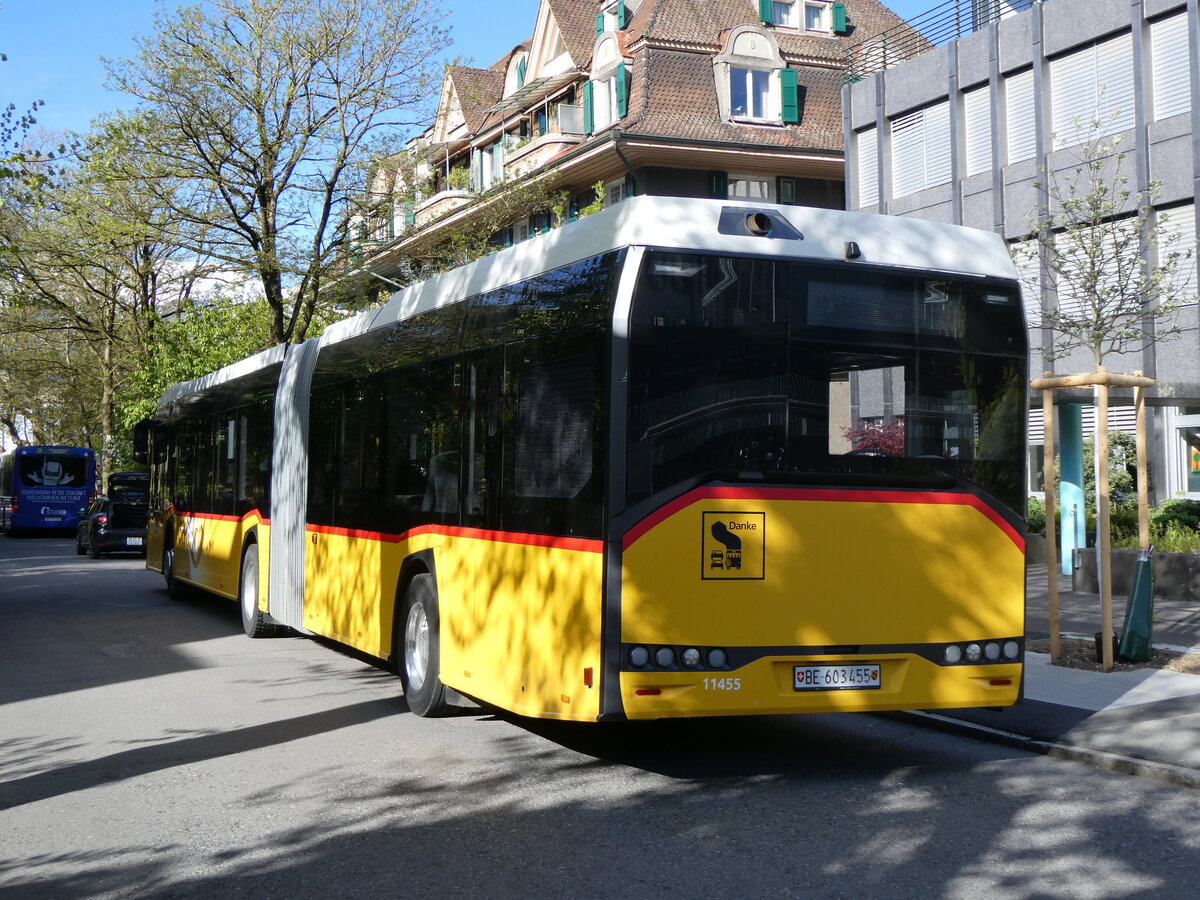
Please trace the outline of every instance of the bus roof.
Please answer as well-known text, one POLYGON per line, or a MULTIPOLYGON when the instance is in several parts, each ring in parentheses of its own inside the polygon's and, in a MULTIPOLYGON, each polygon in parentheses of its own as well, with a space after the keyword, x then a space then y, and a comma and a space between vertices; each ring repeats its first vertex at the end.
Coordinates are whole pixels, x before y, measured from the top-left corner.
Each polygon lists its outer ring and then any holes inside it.
MULTIPOLYGON (((639 246, 685 252, 712 252, 902 268, 959 275, 1016 279, 1016 272, 1003 239, 991 232, 917 219, 745 201, 644 196, 630 198, 612 207, 394 293, 384 305, 333 324, 317 340, 323 347, 394 324, 411 316, 621 248, 639 246), (755 213, 765 217, 750 223, 755 213)), ((160 416, 185 398, 210 393, 272 370, 281 364, 288 349, 281 344, 218 371, 168 389, 158 403, 160 416)))
POLYGON ((321 339, 323 346, 400 321, 413 315, 550 271, 618 248, 640 246, 671 250, 712 252, 846 263, 849 243, 858 246, 857 264, 904 268, 960 275, 1016 279, 1017 275, 1004 241, 991 232, 924 220, 796 206, 784 206, 744 201, 644 196, 630 198, 607 209, 396 292, 384 306, 331 325, 321 339), (744 221, 756 212, 766 215, 773 225, 765 235, 751 233, 744 221))

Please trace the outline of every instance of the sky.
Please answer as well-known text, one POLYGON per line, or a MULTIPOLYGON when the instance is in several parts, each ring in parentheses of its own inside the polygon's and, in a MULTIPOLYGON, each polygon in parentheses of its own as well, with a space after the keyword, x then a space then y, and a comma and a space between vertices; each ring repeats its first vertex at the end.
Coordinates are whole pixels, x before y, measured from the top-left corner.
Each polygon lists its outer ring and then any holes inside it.
MULTIPOLYGON (((131 105, 127 97, 104 88, 105 73, 99 57, 115 59, 134 55, 133 35, 150 35, 155 0, 0 0, 0 51, 9 58, 0 64, 0 108, 12 103, 23 113, 36 99, 46 101, 37 115, 39 126, 51 131, 84 131, 94 116, 131 105)), ((485 68, 532 34, 539 0, 446 0, 444 6, 454 42, 452 53, 485 68)), ((892 0, 885 4, 903 17, 913 17, 938 5, 942 0, 892 0)), ((168 7, 180 4, 167 0, 168 7)))

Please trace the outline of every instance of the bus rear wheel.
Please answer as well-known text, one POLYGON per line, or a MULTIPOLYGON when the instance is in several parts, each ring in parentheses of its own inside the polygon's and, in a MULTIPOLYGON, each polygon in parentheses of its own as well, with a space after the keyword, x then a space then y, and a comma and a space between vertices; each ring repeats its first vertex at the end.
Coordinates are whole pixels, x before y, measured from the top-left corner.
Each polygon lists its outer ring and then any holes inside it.
POLYGON ((251 544, 247 550, 243 559, 239 583, 239 602, 243 627, 247 637, 259 638, 276 635, 279 629, 275 624, 269 622, 266 615, 258 608, 259 582, 259 565, 257 544, 251 544))
POLYGON ((453 708, 446 702, 445 688, 439 677, 439 622, 436 587, 433 575, 421 574, 413 578, 406 591, 401 616, 397 619, 395 641, 398 657, 398 667, 405 698, 410 709, 414 714, 424 717, 439 717, 449 715, 453 708))

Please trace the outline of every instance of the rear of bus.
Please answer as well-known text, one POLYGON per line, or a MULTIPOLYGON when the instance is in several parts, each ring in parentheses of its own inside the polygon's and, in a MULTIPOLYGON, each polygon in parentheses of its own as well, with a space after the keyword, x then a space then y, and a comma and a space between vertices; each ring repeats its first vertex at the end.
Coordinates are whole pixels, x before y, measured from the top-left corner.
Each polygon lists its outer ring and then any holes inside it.
POLYGON ((11 488, 9 526, 13 532, 32 529, 74 529, 91 501, 95 484, 94 452, 88 448, 59 446, 30 446, 16 448, 11 459, 11 488))
POLYGON ((630 305, 625 420, 616 427, 625 453, 614 476, 612 545, 619 555, 619 603, 610 602, 607 630, 621 637, 605 682, 618 685, 605 704, 629 717, 1010 706, 1020 695, 1024 646, 1024 467, 1027 349, 1017 283, 1008 279, 855 263, 647 249, 630 305))

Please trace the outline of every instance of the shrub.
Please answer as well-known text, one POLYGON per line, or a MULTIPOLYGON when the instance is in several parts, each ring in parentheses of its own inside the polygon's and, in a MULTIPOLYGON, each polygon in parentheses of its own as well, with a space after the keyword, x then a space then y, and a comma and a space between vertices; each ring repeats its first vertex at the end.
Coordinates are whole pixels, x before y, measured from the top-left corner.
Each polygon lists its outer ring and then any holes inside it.
POLYGON ((1152 523, 1165 526, 1171 523, 1177 523, 1188 529, 1200 532, 1200 500, 1175 499, 1163 502, 1150 513, 1152 523))
POLYGON ((1040 534, 1045 532, 1046 521, 1045 520, 1045 506, 1041 501, 1034 497, 1029 497, 1027 505, 1027 531, 1031 534, 1040 534))
POLYGON ((1168 552, 1181 553, 1185 552, 1200 553, 1200 531, 1188 527, 1177 521, 1169 521, 1164 525, 1157 525, 1151 527, 1151 542, 1156 552, 1168 552))

